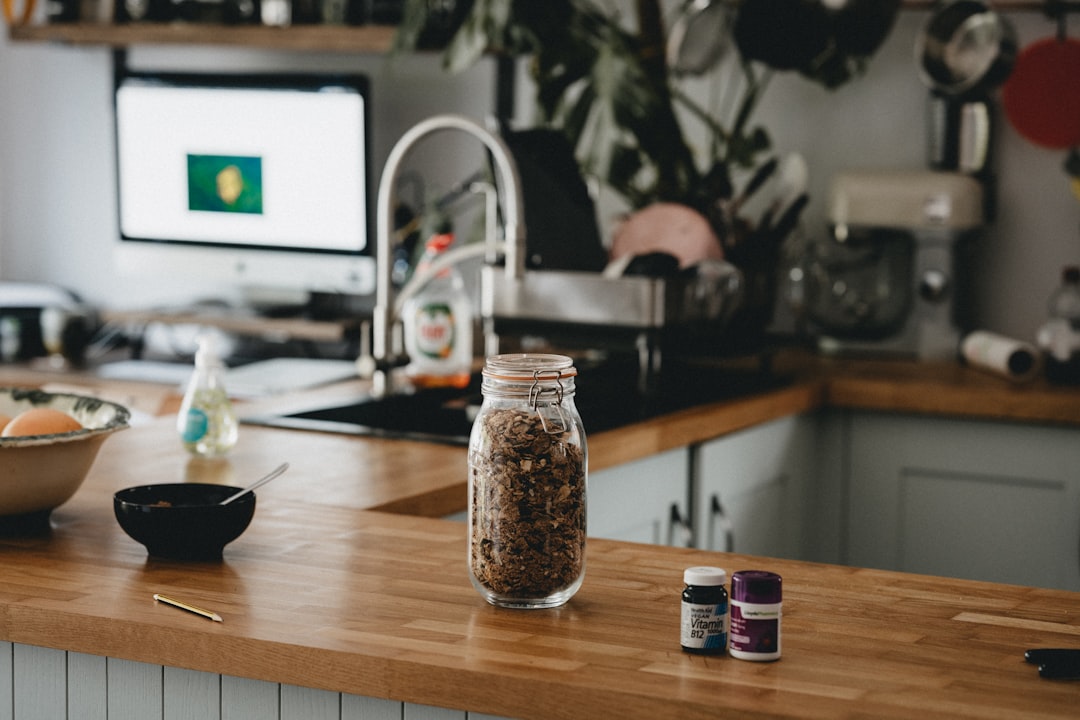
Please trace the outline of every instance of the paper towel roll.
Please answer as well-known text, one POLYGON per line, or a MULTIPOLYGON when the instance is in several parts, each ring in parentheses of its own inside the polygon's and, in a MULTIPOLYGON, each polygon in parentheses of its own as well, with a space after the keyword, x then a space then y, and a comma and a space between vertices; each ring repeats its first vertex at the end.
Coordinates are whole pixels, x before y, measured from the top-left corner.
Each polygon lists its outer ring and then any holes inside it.
POLYGON ((1034 345, 998 334, 987 331, 976 331, 966 335, 961 344, 962 355, 969 365, 993 372, 1018 382, 1031 380, 1041 372, 1041 355, 1034 345))

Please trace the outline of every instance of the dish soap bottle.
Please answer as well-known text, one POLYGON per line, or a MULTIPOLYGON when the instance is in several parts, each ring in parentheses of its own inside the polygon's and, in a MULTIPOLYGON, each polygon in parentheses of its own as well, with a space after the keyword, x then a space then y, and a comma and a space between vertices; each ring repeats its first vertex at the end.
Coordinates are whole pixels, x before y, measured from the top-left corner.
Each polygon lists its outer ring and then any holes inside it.
POLYGON ((191 454, 206 458, 221 457, 234 447, 238 438, 238 422, 224 383, 224 365, 217 350, 213 336, 205 335, 199 338, 195 361, 195 367, 184 396, 177 419, 177 428, 184 446, 191 454))
MULTIPOLYGON (((404 304, 403 317, 405 349, 410 361, 404 370, 410 381, 416 388, 449 387, 464 388, 469 384, 472 367, 473 343, 473 324, 471 302, 460 274, 454 267, 448 267, 438 272, 404 304)), ((447 250, 454 241, 454 234, 447 232, 433 235, 428 241, 416 272, 422 272, 436 258, 447 250)))

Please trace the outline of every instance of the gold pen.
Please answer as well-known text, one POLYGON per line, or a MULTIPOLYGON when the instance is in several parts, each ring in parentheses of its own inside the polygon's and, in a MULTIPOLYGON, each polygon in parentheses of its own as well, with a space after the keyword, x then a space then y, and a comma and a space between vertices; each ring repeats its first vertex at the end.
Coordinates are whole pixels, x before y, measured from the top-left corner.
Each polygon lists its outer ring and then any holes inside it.
POLYGON ((223 622, 221 616, 214 612, 197 607, 161 594, 153 594, 154 600, 158 601, 201 616, 216 622, 223 622))

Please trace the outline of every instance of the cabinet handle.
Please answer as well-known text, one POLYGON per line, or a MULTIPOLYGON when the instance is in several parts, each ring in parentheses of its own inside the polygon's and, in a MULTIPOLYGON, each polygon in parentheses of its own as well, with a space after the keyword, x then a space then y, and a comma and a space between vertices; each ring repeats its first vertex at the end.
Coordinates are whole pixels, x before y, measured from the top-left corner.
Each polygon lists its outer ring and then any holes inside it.
POLYGON ((718 532, 723 533, 723 552, 734 552, 734 528, 721 503, 718 494, 712 494, 710 502, 709 529, 709 549, 717 549, 716 541, 718 532))
POLYGON ((674 503, 670 506, 667 545, 671 546, 692 547, 692 534, 690 525, 688 521, 683 519, 679 507, 674 503), (678 532, 680 541, 676 544, 675 537, 678 532))

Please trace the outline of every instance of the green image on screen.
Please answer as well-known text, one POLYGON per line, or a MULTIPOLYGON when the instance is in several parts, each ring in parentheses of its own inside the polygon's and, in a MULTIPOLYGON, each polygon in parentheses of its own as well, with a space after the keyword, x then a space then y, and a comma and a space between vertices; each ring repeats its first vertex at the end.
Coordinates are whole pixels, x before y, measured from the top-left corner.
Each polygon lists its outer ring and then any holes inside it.
POLYGON ((253 156, 199 155, 187 154, 188 209, 194 211, 257 214, 263 214, 262 171, 261 157, 253 156))

